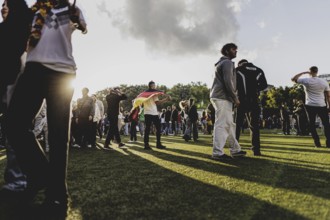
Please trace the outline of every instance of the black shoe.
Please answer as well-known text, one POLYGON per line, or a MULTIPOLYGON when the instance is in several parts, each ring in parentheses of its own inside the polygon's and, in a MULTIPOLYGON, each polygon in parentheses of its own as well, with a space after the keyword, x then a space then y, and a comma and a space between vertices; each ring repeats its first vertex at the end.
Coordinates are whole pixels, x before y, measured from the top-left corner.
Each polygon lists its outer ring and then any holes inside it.
POLYGON ((245 156, 247 152, 246 151, 242 151, 241 149, 241 151, 234 153, 231 154, 232 157, 244 157, 245 156))
POLYGON ((159 144, 156 146, 156 148, 161 149, 166 149, 166 146, 159 144))
POLYGON ((187 143, 190 139, 191 141, 191 137, 187 136, 189 135, 184 135, 183 138, 187 143))
POLYGON ((314 144, 315 148, 321 148, 321 145, 320 141, 314 141, 314 144))
POLYGON ((254 151, 254 156, 262 156, 261 152, 259 151, 254 151))
POLYGON ((47 200, 42 204, 40 208, 41 208, 40 212, 42 216, 40 216, 44 219, 58 219, 65 220, 68 214, 69 204, 68 206, 68 201, 50 200, 45 199, 47 200))
POLYGON ((118 146, 118 148, 122 149, 126 149, 127 148, 124 143, 119 143, 118 146))
POLYGON ((3 202, 8 203, 10 201, 19 201, 23 199, 24 199, 24 191, 15 191, 4 188, 3 187, 0 191, 0 200, 1 204, 3 202))
POLYGON ((144 150, 152 150, 152 148, 148 145, 150 144, 146 144, 144 147, 144 150))
POLYGON ((233 158, 225 154, 224 154, 220 156, 214 155, 213 154, 211 158, 214 160, 219 161, 223 161, 230 160, 233 158))
POLYGON ((104 147, 104 150, 113 150, 113 148, 112 148, 108 145, 104 145, 103 149, 104 147))

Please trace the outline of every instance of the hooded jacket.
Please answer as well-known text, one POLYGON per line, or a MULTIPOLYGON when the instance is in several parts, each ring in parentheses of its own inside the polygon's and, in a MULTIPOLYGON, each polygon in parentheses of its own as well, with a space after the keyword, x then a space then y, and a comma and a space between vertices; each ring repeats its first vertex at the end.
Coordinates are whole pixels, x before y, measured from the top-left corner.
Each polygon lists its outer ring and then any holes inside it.
POLYGON ((227 100, 234 103, 238 100, 238 98, 236 92, 236 74, 234 64, 228 57, 224 56, 220 58, 220 59, 215 65, 215 74, 213 83, 210 94, 210 98, 227 100))

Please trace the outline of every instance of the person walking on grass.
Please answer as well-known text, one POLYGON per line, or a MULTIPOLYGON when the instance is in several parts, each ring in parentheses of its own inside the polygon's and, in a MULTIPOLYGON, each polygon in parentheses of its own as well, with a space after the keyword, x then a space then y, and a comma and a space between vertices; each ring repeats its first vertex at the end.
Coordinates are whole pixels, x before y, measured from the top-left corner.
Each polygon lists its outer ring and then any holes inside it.
POLYGON ((105 149, 111 149, 109 145, 110 145, 110 141, 114 141, 115 140, 118 145, 119 149, 125 147, 125 144, 121 142, 121 139, 118 126, 119 109, 120 111, 119 105, 121 101, 127 99, 127 96, 117 87, 114 88, 109 90, 109 94, 106 97, 106 99, 108 107, 107 111, 107 115, 110 125, 106 138, 104 146, 105 149))
POLYGON ((232 43, 228 43, 223 46, 221 50, 222 56, 219 61, 215 65, 215 74, 213 83, 210 94, 210 100, 215 110, 215 119, 213 139, 213 148, 212 159, 217 160, 224 160, 232 158, 223 152, 227 139, 229 144, 231 156, 234 157, 245 156, 246 152, 241 150, 241 147, 235 137, 236 127, 233 120, 233 107, 238 107, 240 103, 236 93, 236 74, 234 64, 231 60, 235 58, 237 53, 237 46, 232 43))
POLYGON ((324 129, 324 133, 326 138, 326 147, 330 149, 330 128, 328 110, 330 106, 330 90, 328 82, 325 80, 317 77, 318 72, 318 68, 316 66, 312 66, 308 71, 302 72, 295 75, 291 80, 296 83, 304 85, 305 95, 306 99, 305 104, 309 121, 309 125, 311 134, 314 141, 314 146, 318 148, 321 147, 320 139, 317 133, 315 125, 316 115, 320 117, 324 129), (311 77, 305 78, 300 78, 304 75, 308 75, 311 77))

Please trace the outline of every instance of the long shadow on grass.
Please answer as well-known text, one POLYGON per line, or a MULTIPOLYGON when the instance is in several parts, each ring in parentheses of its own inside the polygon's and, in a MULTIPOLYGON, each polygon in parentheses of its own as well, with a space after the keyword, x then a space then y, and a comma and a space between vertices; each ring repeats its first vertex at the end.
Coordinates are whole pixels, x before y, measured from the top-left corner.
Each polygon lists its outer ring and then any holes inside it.
MULTIPOLYGON (((281 174, 275 186, 279 188, 287 189, 328 199, 330 198, 330 191, 328 191, 330 176, 329 172, 303 168, 287 163, 280 161, 273 161, 262 158, 255 158, 247 157, 233 160, 229 163, 236 166, 232 167, 225 166, 221 163, 216 164, 185 157, 183 152, 182 156, 174 155, 170 154, 167 150, 162 151, 157 151, 151 152, 152 155, 158 158, 202 170, 249 181, 264 184, 272 187, 274 186, 273 175, 277 173, 280 169, 281 174)), ((132 147, 136 150, 140 151, 143 149, 136 147, 132 147)))
POLYGON ((328 163, 323 163, 307 161, 300 160, 289 158, 277 157, 269 155, 263 155, 264 157, 274 159, 281 160, 285 160, 290 162, 299 163, 298 166, 305 166, 307 168, 311 168, 320 169, 329 170, 330 164, 328 163), (321 166, 325 167, 324 168, 320 167, 321 166), (319 165, 319 166, 315 166, 315 165, 319 165))
MULTIPOLYGON (((273 218, 282 219, 305 219, 301 215, 291 212, 285 209, 240 193, 234 193, 184 176, 179 173, 174 172, 147 160, 135 154, 125 154, 119 151, 116 150, 112 151, 92 151, 84 152, 78 151, 72 152, 70 157, 69 178, 69 187, 73 204, 73 209, 80 210, 82 218, 87 220, 124 219, 248 219, 265 218, 269 219, 273 218)), ((150 152, 154 155, 160 156, 162 153, 154 152, 150 152)), ((134 150, 139 150, 139 147, 134 147, 134 150)))
POLYGON ((205 135, 204 137, 200 137, 198 141, 196 142, 195 142, 191 140, 187 142, 181 137, 177 136, 162 136, 161 138, 162 142, 166 143, 167 142, 172 143, 189 144, 195 146, 208 147, 212 146, 212 139, 210 135, 209 139, 210 138, 209 140, 204 140, 206 139, 205 135))
POLYGON ((271 149, 277 149, 289 151, 303 152, 316 153, 329 154, 330 152, 330 150, 325 148, 317 148, 311 149, 313 148, 308 149, 304 148, 296 148, 291 144, 286 144, 282 143, 278 144, 281 146, 270 146, 267 144, 272 144, 275 142, 262 142, 264 148, 271 149), (280 147, 284 145, 289 147, 280 147))
MULTIPOLYGON (((312 143, 299 143, 291 141, 292 142, 283 142, 283 139, 282 141, 276 140, 265 140, 261 139, 261 144, 262 146, 266 144, 279 145, 279 144, 282 145, 290 146, 303 147, 303 148, 307 147, 309 148, 313 146, 312 143)), ((239 143, 242 144, 247 144, 251 145, 251 141, 249 140, 240 140, 239 143)))
MULTIPOLYGON (((263 157, 270 158, 278 160, 287 160, 285 161, 300 163, 299 166, 306 166, 306 168, 311 168, 320 169, 320 167, 314 165, 318 165, 326 167, 324 169, 328 168, 330 165, 329 163, 323 163, 306 161, 293 159, 289 158, 277 157, 263 154, 263 157)), ((209 155, 204 153, 194 152, 186 150, 178 149, 167 148, 166 151, 169 151, 179 153, 184 155, 188 155, 203 158, 208 158, 209 160, 210 156, 209 155)), ((235 164, 235 162, 232 163, 235 164)))

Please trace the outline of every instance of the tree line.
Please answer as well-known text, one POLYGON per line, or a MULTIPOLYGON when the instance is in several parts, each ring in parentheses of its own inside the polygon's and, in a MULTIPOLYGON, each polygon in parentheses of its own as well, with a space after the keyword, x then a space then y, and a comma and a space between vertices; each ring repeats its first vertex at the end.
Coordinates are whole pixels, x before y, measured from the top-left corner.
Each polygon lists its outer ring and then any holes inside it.
MULTIPOLYGON (((160 110, 161 109, 173 104, 177 105, 182 100, 186 100, 190 98, 194 99, 198 108, 201 109, 205 109, 210 102, 209 97, 210 89, 205 83, 199 82, 192 82, 188 84, 184 84, 180 83, 176 84, 171 88, 164 85, 157 85, 157 89, 163 91, 167 94, 171 95, 172 100, 159 106, 160 110)), ((305 100, 304 90, 302 85, 295 84, 291 87, 285 86, 287 87, 274 87, 260 93, 260 104, 263 110, 264 117, 265 116, 279 113, 279 108, 283 102, 287 102, 288 107, 292 109, 294 104, 294 100, 305 100)), ((132 101, 142 92, 148 88, 147 84, 139 85, 131 85, 123 84, 119 86, 123 92, 128 96, 127 100, 122 101, 121 105, 125 111, 130 111, 132 107, 132 101)), ((96 91, 96 95, 104 104, 106 110, 107 104, 105 98, 109 92, 109 88, 106 88, 97 92, 96 91)))

